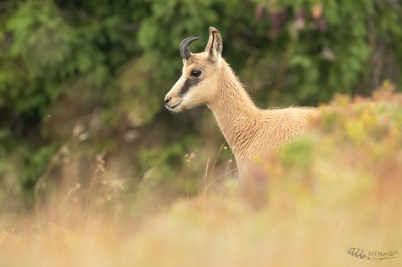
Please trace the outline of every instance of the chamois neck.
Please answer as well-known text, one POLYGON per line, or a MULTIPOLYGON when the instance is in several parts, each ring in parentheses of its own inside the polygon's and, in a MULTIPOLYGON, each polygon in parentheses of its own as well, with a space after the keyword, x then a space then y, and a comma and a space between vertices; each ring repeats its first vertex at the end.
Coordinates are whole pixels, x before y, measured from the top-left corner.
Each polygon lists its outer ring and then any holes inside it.
POLYGON ((217 97, 214 102, 209 105, 214 112, 219 110, 221 108, 228 113, 227 115, 229 116, 233 114, 239 115, 241 114, 245 115, 247 114, 256 112, 258 109, 254 104, 250 97, 237 77, 233 71, 227 63, 223 61, 218 84, 217 85, 218 93, 217 97))
POLYGON ((209 106, 213 112, 220 128, 225 138, 232 149, 238 146, 238 143, 243 141, 238 138, 244 131, 248 131, 255 126, 259 115, 259 110, 255 105, 241 83, 239 81, 234 73, 226 62, 222 62, 223 64, 218 85, 218 94, 215 100, 209 106))

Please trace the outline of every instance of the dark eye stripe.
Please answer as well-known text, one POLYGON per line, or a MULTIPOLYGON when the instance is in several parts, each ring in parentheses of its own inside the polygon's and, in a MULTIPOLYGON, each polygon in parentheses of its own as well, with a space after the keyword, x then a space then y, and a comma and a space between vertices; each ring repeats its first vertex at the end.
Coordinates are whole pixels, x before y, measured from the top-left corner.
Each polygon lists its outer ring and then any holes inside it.
POLYGON ((194 79, 188 78, 184 83, 182 87, 179 92, 179 95, 182 96, 187 93, 190 89, 192 87, 198 84, 201 80, 197 79, 194 79))

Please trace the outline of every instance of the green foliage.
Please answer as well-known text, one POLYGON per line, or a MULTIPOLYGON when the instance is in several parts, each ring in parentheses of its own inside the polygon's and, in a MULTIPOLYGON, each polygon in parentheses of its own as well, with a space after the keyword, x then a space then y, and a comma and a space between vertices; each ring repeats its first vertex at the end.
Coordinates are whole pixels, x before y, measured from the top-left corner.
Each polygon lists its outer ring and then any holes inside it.
POLYGON ((290 144, 281 149, 281 155, 280 155, 282 162, 285 166, 289 166, 306 167, 310 165, 312 158, 312 153, 313 145, 318 141, 311 136, 307 136, 301 138, 290 144))
MULTIPOLYGON (((75 146, 78 154, 90 162, 96 153, 105 152, 110 162, 129 162, 135 177, 139 177, 155 163, 158 174, 175 170, 182 162, 177 155, 184 155, 197 144, 205 145, 205 150, 216 151, 222 139, 218 129, 211 125, 211 115, 202 116, 205 111, 192 112, 180 117, 170 116, 163 108, 162 99, 180 75, 182 65, 178 46, 183 38, 199 35, 202 39, 191 46, 193 52, 203 51, 208 37, 208 26, 215 26, 223 35, 224 46, 223 55, 243 81, 259 106, 278 105, 313 105, 331 99, 334 92, 369 94, 387 78, 400 90, 400 63, 402 59, 402 6, 392 1, 345 0, 299 1, 182 0, 162 1, 131 0, 71 1, 60 0, 46 1, 20 1, 4 3, 0 23, 0 110, 3 116, 0 122, 0 178, 5 179, 12 173, 23 193, 29 192, 27 199, 32 198, 32 190, 36 181, 44 172, 53 154, 63 145, 75 146), (78 123, 85 128, 75 136, 73 130, 78 123), (184 136, 196 136, 190 145, 184 136), (8 165, 16 166, 12 172, 8 165)), ((351 134, 361 139, 361 129, 352 127, 351 134)))

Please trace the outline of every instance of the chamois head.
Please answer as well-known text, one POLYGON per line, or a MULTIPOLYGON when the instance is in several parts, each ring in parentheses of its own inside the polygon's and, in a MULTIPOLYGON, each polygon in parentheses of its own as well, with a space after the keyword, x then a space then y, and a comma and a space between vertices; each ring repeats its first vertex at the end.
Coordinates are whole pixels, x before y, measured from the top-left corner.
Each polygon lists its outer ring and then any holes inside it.
POLYGON ((218 87, 218 78, 222 65, 221 61, 224 60, 221 58, 222 48, 222 39, 220 34, 213 26, 208 29, 210 33, 208 42, 205 51, 201 53, 194 54, 190 52, 189 45, 194 41, 201 38, 197 37, 191 37, 183 40, 180 45, 180 53, 183 59, 182 75, 173 87, 168 93, 165 98, 165 107, 174 112, 179 112, 184 110, 211 103, 216 98, 218 87))

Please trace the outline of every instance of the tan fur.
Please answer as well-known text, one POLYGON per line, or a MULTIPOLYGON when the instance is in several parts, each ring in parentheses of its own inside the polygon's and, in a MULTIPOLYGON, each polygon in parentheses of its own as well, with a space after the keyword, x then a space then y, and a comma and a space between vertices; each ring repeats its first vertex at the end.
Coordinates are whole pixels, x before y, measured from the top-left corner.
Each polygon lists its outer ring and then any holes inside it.
POLYGON ((205 52, 196 54, 187 60, 183 60, 184 64, 181 77, 165 97, 170 100, 166 106, 175 113, 201 105, 207 105, 213 112, 220 128, 235 156, 240 173, 244 173, 253 163, 256 158, 265 158, 282 146, 308 130, 310 120, 319 113, 316 108, 291 108, 262 110, 256 107, 230 67, 221 56, 222 42, 219 32, 214 28, 210 26, 210 38, 205 52), (182 96, 179 93, 185 81, 190 78, 191 71, 196 69, 202 71, 201 77, 202 81, 182 96))

